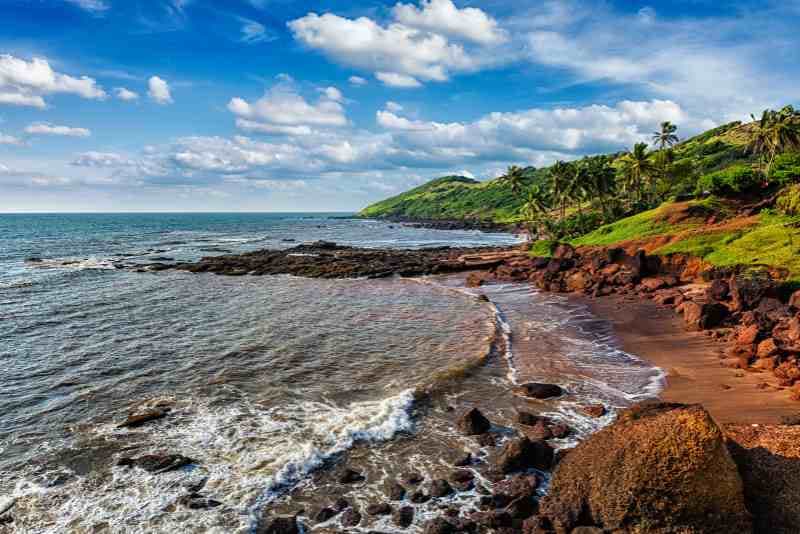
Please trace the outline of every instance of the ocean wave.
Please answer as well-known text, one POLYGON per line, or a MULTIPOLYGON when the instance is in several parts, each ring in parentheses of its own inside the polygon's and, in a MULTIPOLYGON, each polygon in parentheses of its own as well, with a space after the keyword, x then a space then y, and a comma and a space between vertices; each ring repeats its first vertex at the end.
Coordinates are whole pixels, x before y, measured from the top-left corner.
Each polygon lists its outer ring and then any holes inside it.
POLYGON ((60 269, 83 270, 115 270, 114 260, 110 258, 99 258, 91 257, 89 258, 76 259, 72 258, 46 259, 26 260, 26 266, 38 269, 60 269))

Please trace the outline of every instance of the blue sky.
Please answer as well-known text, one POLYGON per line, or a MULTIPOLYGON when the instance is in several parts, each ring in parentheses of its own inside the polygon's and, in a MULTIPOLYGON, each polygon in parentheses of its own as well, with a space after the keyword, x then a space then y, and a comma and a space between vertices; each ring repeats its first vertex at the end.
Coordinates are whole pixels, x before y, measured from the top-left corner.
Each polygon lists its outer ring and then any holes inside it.
POLYGON ((639 2, 602 0, 406 0, 396 1, 186 0, 0 0, 0 211, 246 210, 251 211, 353 210, 443 174, 460 173, 483 179, 497 176, 510 164, 539 166, 582 155, 624 149, 647 137, 663 119, 677 123, 682 137, 772 107, 798 103, 800 80, 800 0, 733 2, 693 0, 639 2))

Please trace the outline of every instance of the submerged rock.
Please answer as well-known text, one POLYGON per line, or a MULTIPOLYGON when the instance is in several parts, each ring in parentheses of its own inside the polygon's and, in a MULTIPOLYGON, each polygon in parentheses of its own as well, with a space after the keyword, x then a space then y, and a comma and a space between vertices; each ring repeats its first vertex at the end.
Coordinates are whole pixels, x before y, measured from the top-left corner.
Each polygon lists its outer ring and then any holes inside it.
POLYGON ((751 519, 745 507, 741 477, 725 445, 723 433, 701 406, 660 403, 645 403, 622 413, 617 421, 580 444, 561 460, 553 475, 549 494, 542 502, 542 514, 549 518, 558 532, 569 532, 579 526, 594 526, 610 531, 627 531, 647 525, 650 533, 710 533, 751 532, 751 519))
POLYGON ((124 422, 118 425, 118 428, 137 428, 149 422, 163 418, 170 413, 171 409, 168 407, 159 407, 136 413, 130 414, 124 422))
POLYGON ((359 472, 353 469, 347 468, 342 473, 339 478, 339 482, 343 484, 352 484, 364 481, 365 477, 359 472))
POLYGON ((448 481, 443 479, 436 479, 431 484, 430 493, 432 497, 440 498, 445 497, 455 492, 452 487, 448 481))
POLYGON ((484 434, 490 430, 491 424, 489 420, 476 408, 471 408, 462 415, 459 419, 457 425, 461 432, 466 435, 479 435, 484 434))
POLYGON ((521 437, 509 441, 504 447, 497 458, 496 466, 500 472, 507 474, 532 468, 542 470, 549 470, 552 466, 554 458, 554 449, 545 441, 541 440, 537 441, 533 441, 526 437, 521 437))
POLYGON ((397 510, 393 515, 393 522, 397 525, 402 528, 407 528, 413 523, 415 512, 414 508, 410 506, 406 506, 397 510))
POLYGON ((513 389, 514 393, 521 396, 539 399, 545 399, 558 397, 564 394, 564 390, 559 386, 554 384, 538 383, 532 382, 519 385, 513 389))
POLYGON ((379 516, 388 515, 392 514, 393 510, 391 506, 387 503, 376 503, 368 506, 366 509, 367 514, 373 516, 379 516))
POLYGON ((178 454, 153 454, 151 455, 146 455, 136 458, 124 457, 118 460, 117 465, 121 467, 137 467, 151 473, 158 474, 179 469, 196 463, 196 461, 188 457, 178 454))
POLYGON ((300 530, 295 517, 282 516, 264 520, 256 529, 256 534, 300 534, 300 530))
POLYGON ((352 508, 348 508, 342 513, 341 522, 342 526, 347 527, 354 527, 361 523, 362 518, 361 514, 356 510, 352 508))

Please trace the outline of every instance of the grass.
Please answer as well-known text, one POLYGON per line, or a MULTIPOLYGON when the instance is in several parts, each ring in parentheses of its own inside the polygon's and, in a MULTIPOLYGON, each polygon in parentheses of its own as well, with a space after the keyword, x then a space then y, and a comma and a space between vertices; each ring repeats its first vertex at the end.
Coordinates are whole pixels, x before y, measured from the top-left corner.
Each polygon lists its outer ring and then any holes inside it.
POLYGON ((529 250, 530 256, 535 257, 552 257, 552 251, 557 242, 552 240, 539 240, 534 242, 529 250))
POLYGON ((608 225, 603 226, 592 232, 570 242, 576 246, 606 246, 625 241, 668 233, 671 229, 671 225, 659 217, 662 211, 663 206, 658 208, 640 213, 608 225))

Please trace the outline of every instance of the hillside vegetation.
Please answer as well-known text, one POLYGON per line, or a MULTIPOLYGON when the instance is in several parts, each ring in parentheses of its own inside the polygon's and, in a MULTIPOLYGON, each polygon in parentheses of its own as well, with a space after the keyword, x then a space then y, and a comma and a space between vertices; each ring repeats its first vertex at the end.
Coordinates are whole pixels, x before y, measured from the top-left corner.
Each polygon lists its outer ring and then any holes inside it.
POLYGON ((543 169, 510 167, 505 176, 485 182, 454 176, 439 179, 364 209, 360 215, 375 218, 471 220, 525 224, 533 240, 532 255, 546 255, 554 242, 567 241, 579 246, 636 246, 656 254, 682 253, 698 257, 715 266, 766 266, 778 269, 791 280, 800 280, 800 114, 789 106, 778 111, 766 110, 758 120, 729 123, 680 142, 676 126, 666 122, 652 137, 652 147, 640 142, 628 152, 588 157, 572 162, 560 162, 543 169))

